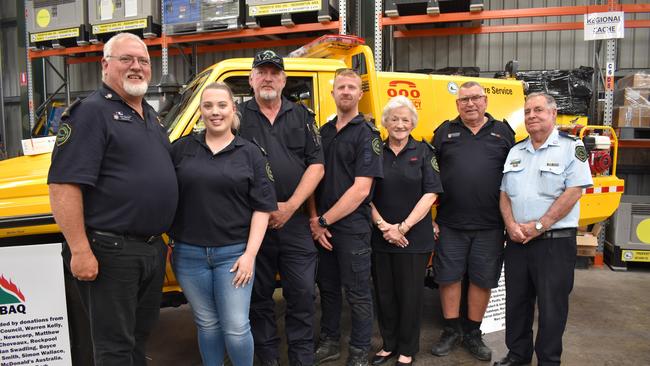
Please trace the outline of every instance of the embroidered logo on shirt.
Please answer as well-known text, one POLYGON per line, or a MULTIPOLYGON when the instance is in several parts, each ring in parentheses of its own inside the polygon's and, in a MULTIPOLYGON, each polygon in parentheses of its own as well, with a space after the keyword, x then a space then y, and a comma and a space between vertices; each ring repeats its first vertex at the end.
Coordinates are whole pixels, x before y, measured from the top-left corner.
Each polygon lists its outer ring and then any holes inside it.
POLYGON ((63 123, 60 127, 56 136, 56 146, 60 146, 66 143, 69 139, 71 135, 72 131, 72 130, 71 126, 67 123, 63 123))
POLYGON ((587 152, 584 146, 582 145, 577 145, 575 149, 575 157, 582 162, 584 162, 587 160, 588 156, 587 152))
POLYGON ((547 166, 552 167, 559 167, 559 163, 553 162, 547 162, 547 166))
POLYGON ((265 168, 268 179, 272 182, 274 182, 274 177, 271 168, 270 164, 267 161, 266 164, 265 168))
POLYGON ((519 167, 517 166, 521 163, 521 159, 514 159, 510 161, 510 165, 513 167, 519 167))
POLYGON ((450 133, 448 134, 448 138, 455 138, 460 136, 460 132, 453 132, 455 133, 450 133))
POLYGON ((118 111, 113 114, 113 116, 114 120, 123 121, 128 121, 128 122, 132 121, 133 116, 127 115, 125 114, 120 111, 118 111))
POLYGON ((500 138, 501 138, 501 135, 497 133, 492 132, 489 134, 495 137, 500 138))
POLYGON ((377 155, 381 155, 382 150, 382 146, 381 141, 379 138, 375 137, 376 138, 373 138, 371 143, 373 152, 377 155))
POLYGON ((431 159, 431 165, 434 170, 434 171, 439 172, 439 166, 436 158, 434 154, 431 159))

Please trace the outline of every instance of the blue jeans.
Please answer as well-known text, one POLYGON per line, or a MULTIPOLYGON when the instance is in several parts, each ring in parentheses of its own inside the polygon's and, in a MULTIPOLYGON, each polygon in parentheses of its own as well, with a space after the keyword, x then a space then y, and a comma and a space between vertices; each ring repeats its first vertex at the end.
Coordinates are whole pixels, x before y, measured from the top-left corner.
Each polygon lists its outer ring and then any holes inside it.
POLYGON ((251 366, 253 362, 254 345, 249 323, 249 309, 252 287, 252 282, 242 287, 236 288, 231 284, 236 273, 229 272, 234 263, 245 252, 246 243, 219 247, 206 247, 177 242, 174 247, 172 262, 176 277, 192 308, 194 317, 198 330, 198 341, 203 364, 207 366, 222 366, 226 350, 234 366, 251 366))

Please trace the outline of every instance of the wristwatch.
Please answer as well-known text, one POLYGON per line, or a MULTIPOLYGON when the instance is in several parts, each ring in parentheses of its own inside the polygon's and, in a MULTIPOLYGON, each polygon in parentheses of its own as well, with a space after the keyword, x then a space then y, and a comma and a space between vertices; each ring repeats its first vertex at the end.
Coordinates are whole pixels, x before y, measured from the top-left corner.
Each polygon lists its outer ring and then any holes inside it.
POLYGON ((324 228, 328 228, 329 226, 329 225, 324 217, 322 215, 318 217, 318 222, 319 226, 323 227, 324 228))
POLYGON ((537 233, 541 233, 545 231, 545 229, 541 221, 537 221, 535 224, 535 229, 539 232, 537 233))

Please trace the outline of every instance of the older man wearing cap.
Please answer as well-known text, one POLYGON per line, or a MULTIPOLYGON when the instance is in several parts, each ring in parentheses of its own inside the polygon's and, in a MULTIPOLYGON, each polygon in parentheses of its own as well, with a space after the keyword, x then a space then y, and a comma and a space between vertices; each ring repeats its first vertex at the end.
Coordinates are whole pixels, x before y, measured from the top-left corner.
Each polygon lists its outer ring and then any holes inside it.
POLYGON ((308 108, 290 101, 281 95, 287 79, 282 58, 273 51, 265 50, 255 54, 249 81, 254 93, 254 98, 240 105, 241 120, 240 135, 262 147, 271 166, 279 209, 271 214, 268 230, 256 260, 256 273, 251 303, 250 318, 255 344, 255 352, 262 365, 278 365, 280 341, 276 326, 273 295, 276 283, 275 275, 279 272, 287 305, 285 323, 290 365, 314 365, 313 332, 316 263, 318 254, 310 233, 308 216, 304 207, 305 201, 314 191, 324 174, 323 155, 313 113, 308 108))

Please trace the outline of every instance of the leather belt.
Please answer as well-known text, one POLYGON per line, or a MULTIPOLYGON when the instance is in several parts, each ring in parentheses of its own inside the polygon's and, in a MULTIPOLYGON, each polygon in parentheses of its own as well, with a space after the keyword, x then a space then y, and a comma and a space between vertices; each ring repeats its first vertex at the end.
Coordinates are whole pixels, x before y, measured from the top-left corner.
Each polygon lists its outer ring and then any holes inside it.
POLYGON ((94 234, 101 236, 130 241, 134 241, 143 242, 149 244, 155 240, 161 237, 161 235, 143 236, 134 235, 128 234, 119 234, 111 232, 95 230, 89 230, 89 233, 94 234))
POLYGON ((577 232, 576 228, 566 228, 562 229, 558 229, 548 230, 544 232, 538 236, 534 239, 532 240, 541 239, 565 238, 571 237, 575 237, 577 233, 577 232))

